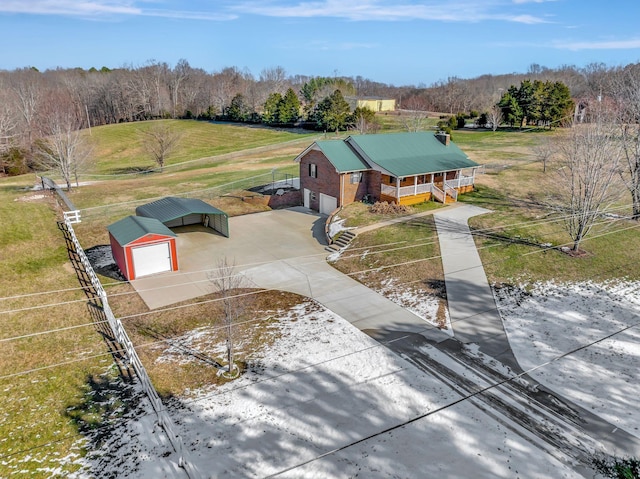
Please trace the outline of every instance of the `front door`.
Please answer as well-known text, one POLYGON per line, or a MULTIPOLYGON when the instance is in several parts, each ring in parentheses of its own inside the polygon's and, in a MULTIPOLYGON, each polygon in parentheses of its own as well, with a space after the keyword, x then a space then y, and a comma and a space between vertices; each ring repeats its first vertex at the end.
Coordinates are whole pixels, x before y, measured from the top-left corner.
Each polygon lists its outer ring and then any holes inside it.
POLYGON ((306 208, 310 208, 310 200, 311 192, 309 189, 305 188, 304 187, 303 194, 303 206, 306 208))

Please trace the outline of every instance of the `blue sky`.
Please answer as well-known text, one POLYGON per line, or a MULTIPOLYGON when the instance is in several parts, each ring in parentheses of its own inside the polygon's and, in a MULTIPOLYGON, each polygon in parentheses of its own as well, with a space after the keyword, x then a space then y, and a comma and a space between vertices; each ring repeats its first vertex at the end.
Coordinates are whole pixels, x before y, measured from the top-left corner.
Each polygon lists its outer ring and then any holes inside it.
POLYGON ((247 69, 257 77, 263 68, 283 66, 288 74, 361 76, 377 81, 398 85, 426 85, 453 76, 468 78, 490 73, 526 72, 533 63, 553 68, 563 65, 584 66, 595 61, 614 66, 640 61, 640 3, 636 0, 613 0, 606 2, 589 0, 318 0, 0 0, 0 70, 34 66, 41 70, 59 67, 101 67, 142 66, 151 59, 173 65, 183 57, 192 66, 211 72, 230 66, 247 69))

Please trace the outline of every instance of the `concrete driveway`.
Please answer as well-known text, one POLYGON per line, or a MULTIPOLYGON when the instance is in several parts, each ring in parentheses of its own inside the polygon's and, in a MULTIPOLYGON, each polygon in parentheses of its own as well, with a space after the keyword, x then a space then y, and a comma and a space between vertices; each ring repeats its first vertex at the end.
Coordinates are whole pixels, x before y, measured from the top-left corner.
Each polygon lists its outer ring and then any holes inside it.
POLYGON ((215 271, 218 260, 224 257, 235 262, 238 271, 243 273, 249 286, 293 292, 312 298, 361 329, 370 332, 378 331, 419 333, 438 343, 450 337, 418 317, 328 265, 324 229, 326 217, 301 207, 229 218, 230 239, 199 226, 176 228, 179 260, 179 272, 161 274, 136 280, 131 283, 149 307, 155 309, 211 293, 213 289, 207 278, 207 271, 215 271))

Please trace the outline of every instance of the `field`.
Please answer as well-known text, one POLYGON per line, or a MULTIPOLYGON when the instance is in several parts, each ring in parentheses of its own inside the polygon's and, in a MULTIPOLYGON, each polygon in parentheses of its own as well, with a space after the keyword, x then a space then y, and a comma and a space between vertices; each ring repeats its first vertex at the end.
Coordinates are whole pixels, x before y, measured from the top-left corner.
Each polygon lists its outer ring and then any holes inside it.
MULTIPOLYGON (((64 477, 81 466, 76 462, 83 454, 84 432, 105 426, 132 409, 122 388, 115 388, 117 372, 107 346, 92 323, 91 310, 68 258, 65 242, 55 222, 60 215, 52 196, 28 189, 37 181, 34 175, 0 179, 0 217, 5 225, 0 231, 0 311, 3 321, 0 358, 0 377, 3 394, 0 398, 0 476, 64 477)), ((575 259, 554 248, 568 241, 561 225, 545 205, 546 192, 555 186, 552 169, 544 173, 532 150, 539 137, 562 134, 558 132, 501 132, 455 131, 454 140, 473 160, 486 165, 476 191, 460 199, 495 211, 472 220, 485 269, 492 282, 505 285, 553 280, 563 281, 640 279, 636 266, 640 261, 640 235, 635 223, 612 217, 598 225, 584 245, 587 254, 575 259)), ((79 180, 90 183, 73 190, 70 195, 85 220, 75 228, 85 248, 108 243, 105 226, 129 213, 141 202, 171 194, 188 193, 204 198, 233 214, 245 214, 265 208, 242 201, 253 176, 268 180, 274 172, 296 174, 296 164, 292 161, 317 135, 188 121, 171 123, 183 132, 183 145, 170 158, 164 171, 143 172, 155 166, 142 152, 139 130, 149 124, 114 125, 91 130, 96 160, 94 171, 79 180)), ((405 263, 413 265, 359 275, 358 279, 379 289, 391 279, 397 289, 409 285, 438 298, 440 320, 444 306, 441 263, 432 220, 428 215, 420 220, 359 235, 352 247, 356 254, 343 256, 335 265, 346 273, 405 263)), ((185 364, 180 375, 156 360, 165 353, 165 339, 185 338, 191 330, 211 324, 212 308, 196 307, 183 314, 156 314, 147 322, 131 320, 131 336, 141 346, 141 355, 161 393, 170 398, 221 380, 210 368, 185 364)), ((129 285, 104 278, 108 293, 113 295, 112 306, 119 317, 148 311, 129 285)), ((360 203, 342 212, 348 227, 384 220, 384 216, 371 217, 360 203)), ((275 305, 263 297, 248 314, 290 309, 300 302, 298 297, 286 295, 275 305)), ((264 328, 246 332, 246 345, 268 344, 270 323, 265 321, 264 328)), ((385 127, 391 131, 401 129, 397 119, 385 118, 385 127)), ((436 211, 439 205, 432 203, 416 206, 414 211, 436 211)), ((209 358, 219 359, 220 351, 212 350, 209 358)))
MULTIPOLYGON (((32 174, 20 177, 0 179, 0 216, 4 225, 0 232, 0 311, 3 321, 0 354, 0 377, 3 394, 0 398, 0 477, 64 477, 79 467, 76 463, 84 453, 85 431, 103 427, 128 411, 129 405, 121 388, 115 387, 118 373, 106 344, 92 322, 91 310, 68 257, 65 241, 55 222, 61 216, 55 196, 31 189, 38 179, 32 174)), ((182 146, 169 160, 164 172, 128 174, 154 167, 141 150, 139 129, 148 127, 148 123, 109 126, 91 129, 95 169, 79 180, 91 184, 73 190, 69 195, 74 204, 83 210, 85 221, 75 226, 84 249, 108 242, 104 226, 134 211, 130 201, 201 189, 216 197, 226 212, 240 214, 262 208, 225 195, 243 190, 247 177, 261 175, 269 182, 273 168, 292 174, 297 171, 292 159, 311 142, 314 135, 187 121, 169 123, 184 132, 182 146), (125 202, 121 207, 89 208, 125 202)), ((111 294, 123 294, 113 299, 114 307, 122 312, 145 309, 131 294, 133 290, 127 285, 116 285, 105 276, 102 280, 111 294)), ((185 382, 177 386, 164 378, 171 376, 154 370, 161 391, 168 395, 183 392, 185 382)), ((150 337, 150 329, 141 327, 132 334, 140 344, 159 341, 150 337)), ((197 313, 193 322, 183 322, 182 328, 209 321, 209 311, 197 313)), ((141 348, 147 354, 154 354, 152 349, 141 348)), ((285 300, 286 304, 297 301, 296 297, 285 300)), ((203 371, 198 370, 191 375, 195 378, 203 371)))

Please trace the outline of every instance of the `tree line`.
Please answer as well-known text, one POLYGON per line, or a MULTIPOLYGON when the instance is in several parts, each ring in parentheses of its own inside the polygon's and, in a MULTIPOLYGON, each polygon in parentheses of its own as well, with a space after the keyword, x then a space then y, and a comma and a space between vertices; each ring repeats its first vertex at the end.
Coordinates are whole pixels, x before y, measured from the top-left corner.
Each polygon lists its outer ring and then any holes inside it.
MULTIPOLYGON (((572 98, 583 112, 598 99, 624 105, 623 91, 629 96, 628 83, 640 75, 640 63, 616 68, 594 63, 583 68, 564 66, 553 70, 534 64, 523 74, 485 75, 471 79, 448 78, 428 86, 394 86, 358 77, 315 77, 288 74, 282 67, 266 68, 256 77, 247 71, 232 67, 209 73, 181 60, 174 66, 155 61, 136 67, 130 66, 114 69, 58 69, 41 72, 32 67, 0 72, 0 173, 22 173, 29 165, 43 140, 64 131, 69 138, 73 131, 98 125, 164 118, 184 118, 260 122, 274 126, 290 126, 302 121, 306 127, 329 131, 351 128, 363 132, 376 128, 373 112, 353 107, 346 99, 371 96, 395 99, 399 109, 412 113, 403 117, 407 130, 415 131, 424 127, 424 120, 432 111, 451 115, 450 126, 464 124, 464 119, 477 114, 479 124, 497 126, 503 119, 513 125, 534 124, 552 125, 570 114, 572 98)), ((52 144, 43 150, 54 153, 52 144)))

